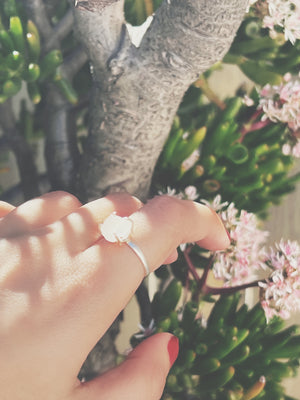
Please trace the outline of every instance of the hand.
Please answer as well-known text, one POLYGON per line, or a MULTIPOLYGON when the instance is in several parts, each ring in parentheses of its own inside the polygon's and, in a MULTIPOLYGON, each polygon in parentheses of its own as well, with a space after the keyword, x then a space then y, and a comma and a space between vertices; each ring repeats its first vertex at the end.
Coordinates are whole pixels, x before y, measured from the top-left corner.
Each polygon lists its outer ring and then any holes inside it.
POLYGON ((27 202, 16 208, 0 201, 0 278, 0 383, 2 400, 108 400, 158 400, 161 396, 167 374, 178 353, 178 343, 172 335, 163 333, 152 336, 132 351, 124 363, 90 382, 81 384, 77 379, 77 374, 88 353, 128 302, 143 279, 144 271, 140 260, 128 246, 107 242, 100 234, 99 225, 114 211, 121 216, 129 216, 133 222, 132 241, 141 248, 152 272, 165 262, 172 262, 177 258, 176 247, 182 242, 196 242, 203 247, 213 250, 224 248, 230 243, 225 230, 216 214, 208 208, 190 201, 184 201, 164 196, 154 198, 144 205, 135 198, 125 194, 111 195, 82 206, 76 198, 64 192, 53 192, 27 202))

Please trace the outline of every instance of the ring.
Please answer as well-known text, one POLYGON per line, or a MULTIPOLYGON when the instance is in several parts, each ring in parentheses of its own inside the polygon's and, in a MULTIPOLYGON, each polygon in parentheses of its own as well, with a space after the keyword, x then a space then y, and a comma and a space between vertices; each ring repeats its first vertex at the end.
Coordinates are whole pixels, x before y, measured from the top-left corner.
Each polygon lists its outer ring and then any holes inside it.
POLYGON ((112 243, 126 243, 139 258, 143 266, 145 272, 145 276, 149 275, 150 272, 148 264, 144 255, 141 249, 134 243, 130 239, 131 231, 133 226, 133 222, 130 218, 126 217, 121 217, 115 214, 117 212, 113 212, 112 214, 108 216, 100 226, 101 233, 106 240, 112 243))

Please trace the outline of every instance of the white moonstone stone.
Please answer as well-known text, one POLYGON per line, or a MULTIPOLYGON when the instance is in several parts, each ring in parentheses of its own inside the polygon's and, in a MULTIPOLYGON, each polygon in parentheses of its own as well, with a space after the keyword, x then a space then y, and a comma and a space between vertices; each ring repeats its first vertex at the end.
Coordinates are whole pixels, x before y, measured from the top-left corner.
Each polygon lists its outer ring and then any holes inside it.
POLYGON ((129 241, 133 223, 129 218, 125 217, 121 217, 114 213, 105 219, 105 221, 100 226, 101 232, 103 236, 107 241, 115 243, 116 242, 125 242, 129 241))

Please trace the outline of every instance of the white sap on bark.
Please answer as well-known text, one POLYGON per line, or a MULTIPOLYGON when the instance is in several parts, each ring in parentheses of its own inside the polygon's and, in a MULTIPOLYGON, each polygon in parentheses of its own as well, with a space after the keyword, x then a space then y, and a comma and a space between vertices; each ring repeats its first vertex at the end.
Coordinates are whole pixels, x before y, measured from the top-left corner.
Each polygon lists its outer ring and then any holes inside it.
POLYGON ((80 190, 90 200, 115 189, 128 191, 144 200, 148 194, 154 167, 167 137, 176 111, 185 92, 197 77, 225 55, 228 50, 246 10, 247 0, 166 0, 157 11, 138 48, 132 43, 125 24, 123 12, 123 1, 114 0, 98 1, 77 2, 75 13, 78 36, 88 51, 92 66, 94 82, 90 121, 90 129, 80 171, 79 184, 80 190))

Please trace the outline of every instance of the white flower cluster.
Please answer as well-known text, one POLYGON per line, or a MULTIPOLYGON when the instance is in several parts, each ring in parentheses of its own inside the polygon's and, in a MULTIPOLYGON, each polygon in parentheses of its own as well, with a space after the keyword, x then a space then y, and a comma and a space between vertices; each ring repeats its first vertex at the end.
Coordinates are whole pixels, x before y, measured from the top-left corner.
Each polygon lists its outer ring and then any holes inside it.
POLYGON ((275 38, 278 34, 278 30, 283 31, 285 39, 290 41, 293 45, 295 43, 296 39, 300 39, 300 0, 249 0, 249 8, 257 2, 258 7, 263 4, 267 4, 268 14, 263 17, 263 26, 270 29, 270 37, 275 38))
POLYGON ((173 197, 180 198, 178 199, 190 200, 195 201, 199 196, 198 192, 196 187, 192 185, 188 186, 182 191, 178 192, 177 193, 176 189, 172 188, 168 186, 166 189, 166 191, 159 191, 158 194, 161 195, 167 195, 173 197))
POLYGON ((300 130, 300 72, 297 76, 293 76, 289 73, 284 76, 284 80, 280 85, 272 86, 268 84, 262 88, 259 94, 260 96, 259 107, 263 109, 264 114, 263 119, 269 119, 274 122, 282 122, 287 124, 293 137, 293 144, 288 143, 283 147, 283 151, 286 155, 290 154, 296 157, 300 157, 300 142, 297 136, 300 130))
POLYGON ((240 212, 235 208, 234 203, 221 203, 221 198, 218 194, 212 203, 202 200, 201 201, 215 210, 221 218, 231 238, 231 244, 227 249, 216 252, 216 258, 213 267, 213 271, 216 278, 224 280, 224 286, 235 286, 250 282, 255 279, 257 270, 261 268, 261 260, 262 250, 269 232, 258 229, 258 221, 255 215, 244 210, 240 212))
POLYGON ((275 249, 271 248, 268 252, 265 253, 265 262, 272 271, 266 282, 260 282, 260 286, 263 290, 263 295, 261 301, 262 306, 265 311, 267 319, 269 320, 276 315, 286 319, 290 317, 291 312, 298 310, 300 310, 300 247, 297 241, 284 241, 282 240, 277 244, 275 249))
POLYGON ((231 244, 228 249, 216 252, 216 259, 213 266, 213 271, 216 278, 224 280, 224 286, 237 286, 256 281, 257 270, 264 270, 268 277, 267 279, 259 281, 258 285, 261 289, 261 303, 266 315, 268 321, 274 316, 278 316, 285 319, 289 318, 291 313, 300 309, 300 244, 296 241, 286 241, 282 240, 267 252, 264 247, 269 233, 258 228, 258 222, 254 214, 244 211, 238 212, 233 203, 221 203, 221 197, 218 195, 211 204, 204 200, 203 202, 213 208, 220 216, 231 237, 231 244))

